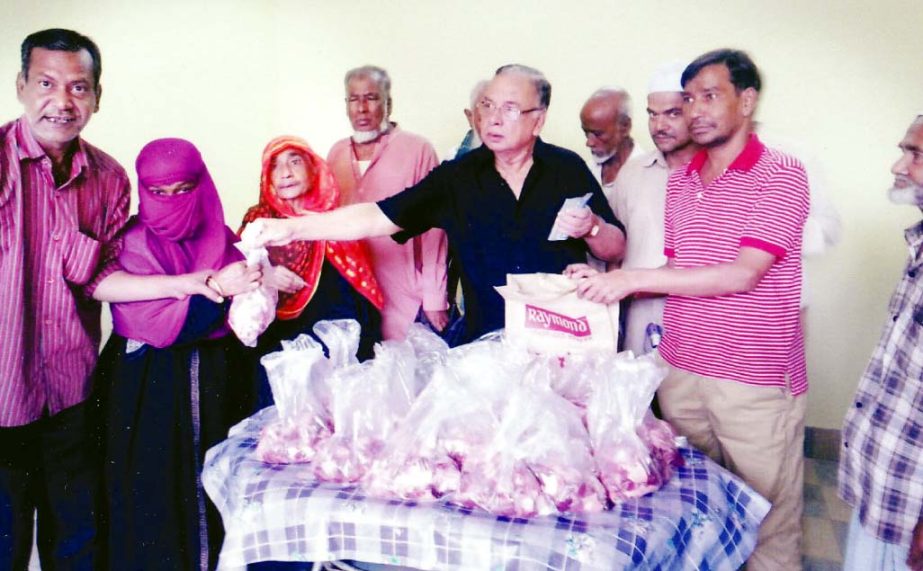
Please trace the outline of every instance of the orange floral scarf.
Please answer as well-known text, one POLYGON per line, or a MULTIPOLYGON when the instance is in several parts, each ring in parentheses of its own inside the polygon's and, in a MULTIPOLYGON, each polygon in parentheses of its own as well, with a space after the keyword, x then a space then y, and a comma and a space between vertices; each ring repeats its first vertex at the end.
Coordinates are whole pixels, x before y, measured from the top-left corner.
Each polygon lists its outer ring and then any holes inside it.
MULTIPOLYGON (((306 212, 322 212, 334 209, 339 205, 339 191, 331 170, 323 159, 313 151, 305 141, 297 137, 283 136, 272 140, 263 151, 259 203, 247 210, 239 234, 247 224, 258 218, 284 218, 295 217, 306 212), (280 199, 271 183, 274 158, 286 150, 294 150, 301 154, 306 162, 310 186, 304 194, 293 200, 280 199)), ((270 260, 273 265, 284 265, 302 278, 307 285, 293 294, 280 292, 276 315, 280 319, 292 319, 300 315, 315 294, 325 257, 332 264, 348 283, 380 310, 383 305, 383 297, 372 271, 369 251, 363 241, 319 241, 297 241, 285 246, 268 248, 270 260)))

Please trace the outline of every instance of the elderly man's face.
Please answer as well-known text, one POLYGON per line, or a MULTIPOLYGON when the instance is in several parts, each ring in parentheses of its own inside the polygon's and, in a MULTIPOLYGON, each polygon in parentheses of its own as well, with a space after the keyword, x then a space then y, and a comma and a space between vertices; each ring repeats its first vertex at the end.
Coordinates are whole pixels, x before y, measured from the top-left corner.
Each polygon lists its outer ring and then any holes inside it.
POLYGON ((348 116, 354 131, 361 132, 377 131, 385 124, 388 114, 388 102, 384 99, 377 83, 369 77, 363 76, 358 76, 353 78, 348 82, 346 95, 348 116))
POLYGON ((532 145, 539 135, 545 121, 545 110, 540 108, 539 95, 531 79, 524 75, 516 73, 504 73, 491 79, 485 91, 475 118, 480 126, 479 132, 484 145, 494 152, 515 151, 523 150, 532 145), (517 109, 524 112, 513 120, 504 109, 517 109))
POLYGON ((586 138, 586 145, 590 150, 594 160, 600 164, 605 163, 615 155, 625 139, 630 135, 631 122, 619 113, 622 102, 622 97, 616 94, 592 97, 583 107, 580 114, 581 126, 586 138))
POLYGON ((729 69, 724 64, 714 64, 702 68, 696 76, 688 81, 684 88, 684 113, 693 141, 705 147, 719 147, 732 138, 742 128, 755 109, 757 93, 754 89, 748 88, 739 93, 731 81, 729 69))
POLYGON ((647 108, 649 132, 656 147, 666 155, 684 148, 690 144, 691 140, 687 124, 683 115, 683 98, 681 92, 656 92, 648 95, 648 104, 647 108))
POLYGON ((35 139, 45 151, 52 155, 62 153, 78 136, 98 108, 98 88, 94 85, 92 56, 85 50, 74 52, 34 48, 31 53, 30 63, 27 77, 20 74, 17 79, 17 95, 25 110, 24 116, 35 139))
POLYGON ((891 171, 895 178, 893 186, 889 192, 889 197, 894 203, 918 205, 923 209, 923 118, 918 118, 911 124, 899 146, 902 155, 893 165, 891 171))

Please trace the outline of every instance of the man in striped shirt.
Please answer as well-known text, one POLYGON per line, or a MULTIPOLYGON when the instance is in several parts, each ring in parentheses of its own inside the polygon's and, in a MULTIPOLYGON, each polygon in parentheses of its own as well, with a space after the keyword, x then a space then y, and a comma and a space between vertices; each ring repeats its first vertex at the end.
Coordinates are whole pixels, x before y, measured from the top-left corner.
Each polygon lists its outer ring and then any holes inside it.
POLYGON ((663 415, 694 445, 740 476, 774 504, 759 532, 758 544, 748 563, 748 569, 786 570, 801 569, 801 529, 806 372, 799 307, 802 272, 800 250, 809 197, 804 167, 794 158, 764 146, 750 130, 760 87, 759 72, 745 52, 719 50, 699 56, 683 73, 684 114, 694 142, 704 148, 691 162, 671 175, 667 187, 664 252, 669 260, 663 268, 619 270, 600 275, 584 267, 571 268, 568 273, 581 279, 578 291, 589 299, 609 303, 638 292, 668 294, 664 315, 665 332, 659 350, 670 371, 658 392, 663 415))
POLYGON ((97 285, 115 269, 119 235, 128 215, 130 191, 128 176, 116 161, 78 137, 99 105, 101 68, 98 47, 88 38, 70 30, 52 29, 31 34, 22 43, 22 68, 16 80, 17 95, 25 110, 22 117, 0 127, 0 310, 0 330, 5 336, 0 348, 0 498, 0 569, 25 569, 31 553, 34 512, 38 512, 39 549, 43 568, 91 569, 99 562, 95 559, 97 467, 86 404, 100 339, 100 305, 90 298, 97 285))
MULTIPOLYGON (((22 66, 16 82, 17 95, 25 110, 22 117, 0 127, 0 329, 5 337, 0 345, 0 487, 0 569, 26 569, 31 554, 34 517, 37 512, 39 554, 43 568, 94 569, 101 565, 96 555, 99 469, 87 400, 100 340, 100 304, 93 300, 104 281, 116 288, 120 235, 129 213, 130 185, 124 169, 109 156, 81 139, 79 135, 99 106, 101 65, 99 50, 92 40, 71 30, 51 29, 30 34, 21 44, 22 66)), ((155 291, 134 292, 136 296, 165 295, 168 287, 155 291)), ((204 289, 203 283, 189 290, 204 289)))

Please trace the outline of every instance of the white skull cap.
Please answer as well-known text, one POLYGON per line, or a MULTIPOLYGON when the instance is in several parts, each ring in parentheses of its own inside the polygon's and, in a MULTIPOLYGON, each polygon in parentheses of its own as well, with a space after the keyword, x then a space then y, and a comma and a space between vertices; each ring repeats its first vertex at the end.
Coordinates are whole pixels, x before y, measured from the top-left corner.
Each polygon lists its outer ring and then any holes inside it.
POLYGON ((685 69, 687 64, 677 61, 673 61, 657 68, 650 80, 648 86, 648 94, 662 92, 682 92, 681 78, 682 74, 685 69))

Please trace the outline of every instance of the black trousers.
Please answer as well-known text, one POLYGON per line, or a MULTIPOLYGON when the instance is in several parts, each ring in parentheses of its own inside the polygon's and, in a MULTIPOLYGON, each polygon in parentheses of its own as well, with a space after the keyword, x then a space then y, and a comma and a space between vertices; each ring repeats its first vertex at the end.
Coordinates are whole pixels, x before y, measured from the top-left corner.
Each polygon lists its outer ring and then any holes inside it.
POLYGON ((90 406, 84 403, 24 426, 0 428, 0 570, 27 570, 32 548, 34 518, 37 510, 38 548, 42 570, 92 570, 97 567, 97 509, 100 489, 98 445, 90 418, 90 406))

